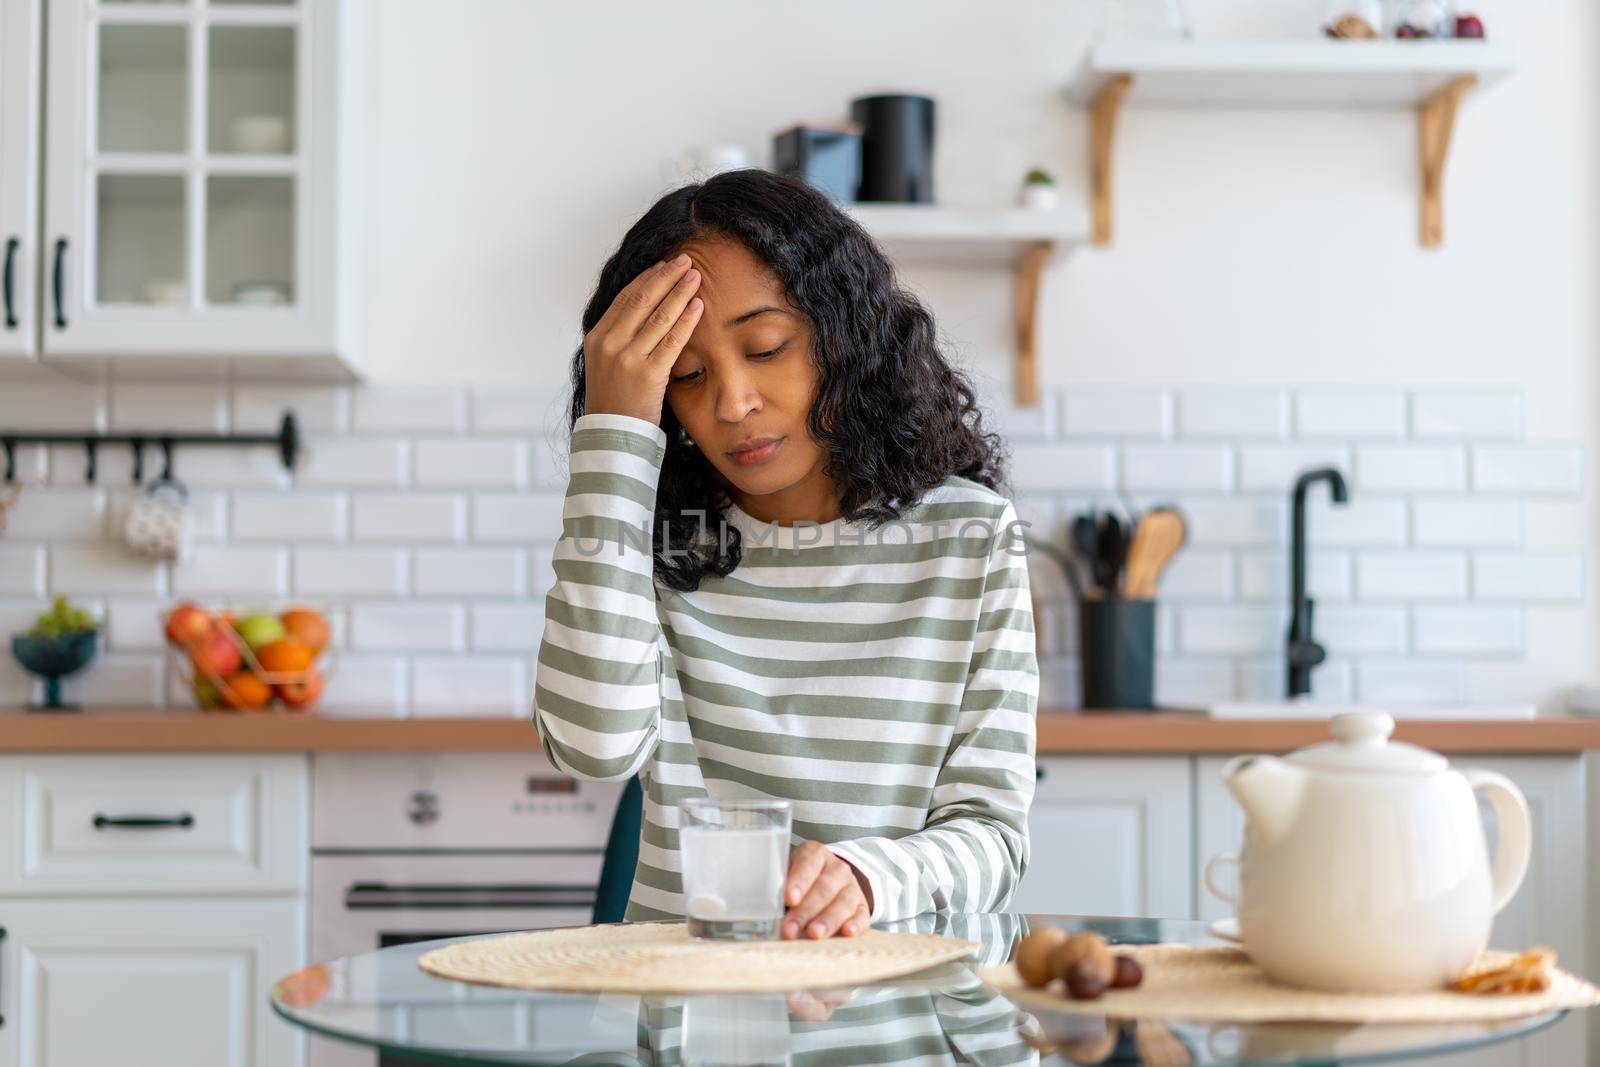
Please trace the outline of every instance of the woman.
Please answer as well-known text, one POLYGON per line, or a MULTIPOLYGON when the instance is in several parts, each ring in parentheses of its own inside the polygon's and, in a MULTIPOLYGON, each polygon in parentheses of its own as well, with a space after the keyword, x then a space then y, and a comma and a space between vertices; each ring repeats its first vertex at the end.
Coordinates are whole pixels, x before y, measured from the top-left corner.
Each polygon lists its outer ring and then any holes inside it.
POLYGON ((846 935, 932 909, 980 911, 1004 906, 1028 863, 1027 812, 1033 793, 1037 670, 1027 575, 1014 508, 997 490, 1004 477, 997 437, 983 431, 970 386, 941 356, 930 314, 896 283, 892 267, 856 223, 804 181, 743 169, 668 193, 632 227, 605 266, 583 319, 584 342, 574 359, 570 478, 539 658, 534 719, 546 754, 567 774, 604 781, 643 774, 645 799, 639 858, 627 919, 682 916, 675 803, 686 796, 776 796, 793 801, 795 836, 786 883, 782 937, 846 935))

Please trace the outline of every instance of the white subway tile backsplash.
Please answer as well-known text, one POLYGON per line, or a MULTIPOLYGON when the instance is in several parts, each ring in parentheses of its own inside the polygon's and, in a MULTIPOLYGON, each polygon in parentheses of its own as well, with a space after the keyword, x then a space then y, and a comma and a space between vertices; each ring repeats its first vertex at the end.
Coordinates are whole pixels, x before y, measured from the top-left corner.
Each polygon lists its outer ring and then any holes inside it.
POLYGON ((288 551, 274 547, 206 547, 196 547, 190 559, 172 566, 173 591, 177 596, 203 598, 281 597, 288 592, 288 551))
MULTIPOLYGON (((294 410, 307 440, 292 480, 269 448, 177 450, 176 474, 191 487, 196 557, 179 565, 143 563, 121 547, 119 525, 134 498, 128 449, 101 448, 97 485, 86 485, 81 447, 21 448, 23 475, 49 479, 49 488, 26 490, 0 549, 0 627, 23 628, 58 591, 104 614, 107 672, 94 685, 103 703, 193 702, 178 675, 167 667, 160 613, 173 596, 233 604, 305 602, 329 609, 340 654, 321 708, 328 715, 524 714, 562 520, 567 415, 566 387, 210 384, 31 385, 0 388, 0 427, 275 430, 285 408, 294 410)), ((1581 446, 1523 443, 1522 395, 1516 389, 1083 386, 1045 392, 1041 406, 1018 410, 1001 384, 983 393, 988 425, 1010 438, 1015 506, 1035 537, 1063 544, 1068 518, 1086 509, 1175 502, 1189 520, 1190 540, 1163 577, 1157 616, 1157 699, 1169 706, 1199 706, 1223 699, 1278 699, 1283 695, 1289 493, 1294 476, 1307 468, 1334 465, 1352 482, 1349 504, 1333 507, 1324 486, 1313 488, 1308 507, 1309 591, 1318 602, 1314 630, 1332 657, 1313 674, 1314 700, 1403 704, 1462 700, 1479 692, 1469 663, 1521 670, 1550 613, 1582 604, 1590 527, 1581 446)), ((1052 563, 1033 560, 1043 707, 1078 705, 1077 614, 1052 563)), ((14 665, 0 662, 0 704, 25 701, 35 687, 14 665)), ((160 471, 160 450, 146 448, 145 478, 160 471)))
POLYGON ((1466 596, 1467 580, 1466 556, 1462 553, 1438 551, 1386 552, 1368 551, 1357 558, 1357 593, 1361 600, 1402 601, 1429 601, 1462 599, 1466 596))
POLYGON ((358 433, 449 433, 462 431, 467 420, 464 390, 434 385, 376 385, 358 390, 352 398, 352 430, 358 433))
POLYGON ((1171 435, 1172 420, 1170 396, 1159 389, 1068 389, 1064 395, 1062 436, 1069 438, 1164 438, 1171 435))
MULTIPOLYGON (((1287 553, 1275 551, 1241 553, 1238 560, 1238 597, 1247 601, 1287 602, 1290 592, 1287 553)), ((1352 593, 1352 560, 1347 552, 1318 552, 1307 553, 1306 570, 1306 584, 1309 595, 1320 601, 1335 602, 1350 600, 1352 593)))
POLYGON ((473 432, 484 434, 505 434, 529 437, 559 434, 564 438, 569 424, 568 388, 479 387, 470 391, 470 424, 473 432))
POLYGON ((43 596, 45 591, 45 545, 6 544, 0 541, 0 595, 13 596, 43 596))
POLYGON ((488 602, 473 604, 470 613, 470 647, 475 652, 513 652, 536 653, 544 627, 544 607, 542 599, 537 602, 506 603, 488 602))
POLYGON ((1516 655, 1522 651, 1522 612, 1520 608, 1452 606, 1448 608, 1432 607, 1417 607, 1414 613, 1414 648, 1419 653, 1516 655))
POLYGON ((401 656, 370 655, 347 653, 340 656, 337 670, 328 678, 327 687, 317 710, 319 714, 343 717, 394 717, 404 715, 408 707, 409 660, 401 656))
POLYGON ((465 497, 453 494, 415 492, 388 494, 357 494, 351 502, 351 529, 353 538, 358 541, 401 543, 455 542, 466 539, 467 511, 465 497))
POLYGON ((1458 491, 1466 488, 1466 453, 1461 447, 1445 445, 1367 445, 1356 448, 1355 469, 1355 488, 1362 492, 1385 491, 1405 492, 1458 491))
POLYGON ((1281 609, 1260 607, 1195 607, 1180 608, 1178 619, 1178 646, 1184 654, 1242 654, 1266 652, 1281 645, 1287 616, 1281 609))
POLYGON ((400 439, 319 439, 309 446, 295 473, 296 486, 366 488, 399 488, 407 485, 411 443, 400 439))
POLYGON ((339 541, 345 537, 347 504, 345 496, 335 493, 301 491, 292 493, 235 493, 232 498, 232 538, 237 541, 339 541))
POLYGON ((110 392, 110 427, 116 431, 161 430, 204 432, 227 432, 229 428, 228 393, 223 384, 182 384, 174 382, 143 384, 118 384, 110 392))
POLYGON ((165 659, 157 655, 130 655, 106 654, 97 657, 92 668, 63 680, 62 695, 64 701, 80 704, 87 708, 136 708, 159 707, 164 703, 165 659))
POLYGON ((39 540, 54 543, 71 542, 99 542, 105 539, 108 527, 106 493, 96 489, 55 489, 31 488, 23 491, 14 507, 7 511, 6 537, 11 540, 39 540))
POLYGON ((413 592, 418 595, 520 596, 527 587, 525 555, 521 551, 492 549, 469 548, 465 549, 418 549, 414 556, 413 592))
POLYGON ((419 440, 415 444, 415 463, 416 485, 424 487, 455 487, 512 488, 524 486, 528 479, 526 443, 518 440, 470 439, 459 440, 419 440))
POLYGON ((1228 390, 1213 389, 1181 392, 1177 399, 1177 433, 1183 437, 1226 439, 1280 439, 1287 436, 1289 427, 1289 403, 1287 394, 1280 390, 1254 389, 1228 390))
POLYGON ((1464 694, 1464 673, 1459 663, 1433 663, 1411 660, 1391 661, 1366 661, 1358 664, 1356 670, 1356 699, 1363 704, 1416 705, 1441 704, 1462 701, 1464 694))
POLYGON ((294 591, 299 596, 326 598, 344 596, 399 596, 407 592, 407 552, 401 548, 296 548, 293 555, 294 591))
POLYGON ((1158 596, 1167 601, 1227 601, 1233 598, 1233 555, 1226 551, 1198 548, 1187 548, 1180 551, 1159 577, 1158 596))
POLYGON ((1136 492, 1225 491, 1231 487, 1233 460, 1229 447, 1198 444, 1178 445, 1151 445, 1131 444, 1122 449, 1121 486, 1136 492))
POLYGON ((301 433, 320 437, 345 431, 348 427, 349 391, 343 387, 315 385, 275 385, 240 385, 233 389, 232 420, 235 432, 256 433, 277 431, 285 413, 292 413, 301 433))
POLYGON ((473 495, 471 506, 472 540, 482 542, 526 542, 532 540, 559 538, 562 529, 563 497, 558 493, 531 493, 511 494, 482 493, 473 495))
POLYGON ((527 665, 523 660, 506 658, 451 657, 447 658, 419 658, 413 661, 412 705, 416 713, 437 715, 528 714, 526 687, 527 665))
POLYGON ((458 652, 464 649, 465 615, 461 605, 391 601, 356 604, 351 609, 349 645, 353 649, 364 652, 458 652))
POLYGON ((99 596, 122 593, 161 596, 166 593, 166 573, 164 565, 144 561, 134 556, 122 544, 104 541, 80 545, 51 544, 48 554, 48 588, 51 593, 75 596, 99 596))
POLYGON ((1508 601, 1577 601, 1583 597, 1583 559, 1580 553, 1512 553, 1485 552, 1474 555, 1472 569, 1474 594, 1477 599, 1508 601))
POLYGON ((1521 542, 1523 521, 1520 503, 1513 499, 1464 496, 1439 498, 1415 498, 1412 504, 1413 540, 1418 546, 1443 547, 1515 546, 1521 542))
POLYGON ((1257 547, 1281 544, 1286 540, 1285 513, 1284 502, 1274 499, 1235 498, 1231 499, 1196 498, 1182 501, 1181 506, 1189 526, 1190 543, 1197 546, 1224 546, 1257 547))
POLYGON ((1242 491, 1258 490, 1290 493, 1299 475, 1311 469, 1333 467, 1345 473, 1350 471, 1350 452, 1347 446, 1328 444, 1248 444, 1240 447, 1238 454, 1238 488, 1242 491))
POLYGON ((1011 474, 1014 486, 1017 490, 1050 490, 1083 491, 1110 490, 1114 485, 1115 451, 1106 445, 1019 443, 1012 447, 1011 474))
POLYGON ((1582 487, 1582 450, 1576 446, 1484 445, 1472 449, 1473 489, 1484 492, 1510 492, 1578 494, 1582 487))
POLYGON ((1400 653, 1406 651, 1408 634, 1406 609, 1399 607, 1372 607, 1348 605, 1324 606, 1318 602, 1313 613, 1313 636, 1333 654, 1343 656, 1372 653, 1400 653))
POLYGON ((104 628, 107 647, 113 652, 162 652, 166 647, 162 602, 150 599, 138 600, 115 599, 108 603, 104 628))
POLYGON ((1399 391, 1326 390, 1301 392, 1295 397, 1294 429, 1297 436, 1305 438, 1372 439, 1402 438, 1406 431, 1406 406, 1404 393, 1399 391))
POLYGON ((104 431, 107 427, 107 409, 106 388, 103 383, 58 382, 36 383, 7 381, 0 390, 0 427, 21 431, 104 431))
POLYGON ((1412 435, 1422 439, 1461 439, 1478 440, 1515 439, 1521 434, 1521 396, 1513 390, 1472 391, 1421 391, 1412 397, 1411 418, 1412 435))
POLYGON ((1307 503, 1307 536, 1309 543, 1319 546, 1342 547, 1368 547, 1401 546, 1407 543, 1407 517, 1405 499, 1398 497, 1367 496, 1352 492, 1345 504, 1334 504, 1322 486, 1313 489, 1307 503))

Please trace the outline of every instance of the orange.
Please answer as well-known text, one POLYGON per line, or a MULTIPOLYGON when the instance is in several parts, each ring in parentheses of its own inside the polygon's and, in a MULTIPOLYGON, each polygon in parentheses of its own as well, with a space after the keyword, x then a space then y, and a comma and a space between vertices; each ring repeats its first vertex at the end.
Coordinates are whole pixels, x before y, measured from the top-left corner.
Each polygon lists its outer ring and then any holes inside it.
POLYGON ((254 710, 266 707, 272 699, 272 688, 256 675, 248 671, 240 671, 222 680, 220 687, 223 699, 230 707, 240 710, 254 710))
POLYGON ((286 637, 269 643, 261 648, 257 657, 262 669, 271 674, 300 674, 310 667, 314 658, 314 653, 307 645, 292 637, 286 637))
POLYGON ((288 635, 296 639, 309 648, 314 656, 322 651, 329 639, 330 629, 326 618, 320 613, 311 609, 299 608, 285 612, 279 617, 288 635))

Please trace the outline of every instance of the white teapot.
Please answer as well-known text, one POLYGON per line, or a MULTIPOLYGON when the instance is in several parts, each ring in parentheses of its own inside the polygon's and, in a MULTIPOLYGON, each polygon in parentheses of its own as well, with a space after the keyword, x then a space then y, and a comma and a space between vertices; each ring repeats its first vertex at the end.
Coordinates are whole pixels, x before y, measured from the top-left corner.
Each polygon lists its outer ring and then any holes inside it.
POLYGON ((1438 989, 1464 972, 1486 946, 1494 916, 1512 899, 1524 878, 1530 857, 1531 831, 1527 803, 1518 788, 1502 775, 1477 769, 1452 770, 1442 755, 1410 744, 1389 741, 1395 720, 1383 713, 1347 713, 1330 719, 1333 741, 1302 749, 1286 757, 1242 756, 1225 765, 1221 777, 1246 814, 1246 835, 1239 857, 1217 856, 1205 868, 1205 884, 1216 896, 1236 904, 1241 938, 1248 954, 1273 979, 1289 984, 1341 991, 1394 992, 1438 989), (1482 791, 1496 815, 1499 839, 1491 867, 1474 791, 1482 791), (1240 865, 1236 897, 1216 885, 1216 868, 1229 862, 1240 865))

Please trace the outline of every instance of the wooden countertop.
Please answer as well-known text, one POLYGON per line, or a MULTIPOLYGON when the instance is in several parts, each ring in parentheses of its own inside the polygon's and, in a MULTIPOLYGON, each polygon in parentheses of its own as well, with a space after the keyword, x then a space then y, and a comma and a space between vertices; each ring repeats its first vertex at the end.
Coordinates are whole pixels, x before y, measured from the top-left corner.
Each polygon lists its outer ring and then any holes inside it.
MULTIPOLYGON (((0 751, 390 751, 513 750, 538 744, 531 722, 522 718, 343 718, 274 714, 201 713, 196 711, 110 710, 80 713, 50 714, 0 711, 0 751)), ((1196 712, 1082 714, 1045 711, 1039 717, 1038 744, 1040 754, 1170 754, 1286 751, 1326 739, 1326 726, 1320 721, 1280 720, 1215 720, 1196 712)), ((1600 718, 1550 717, 1527 721, 1401 721, 1396 737, 1430 748, 1453 753, 1550 754, 1600 749, 1600 718)))

